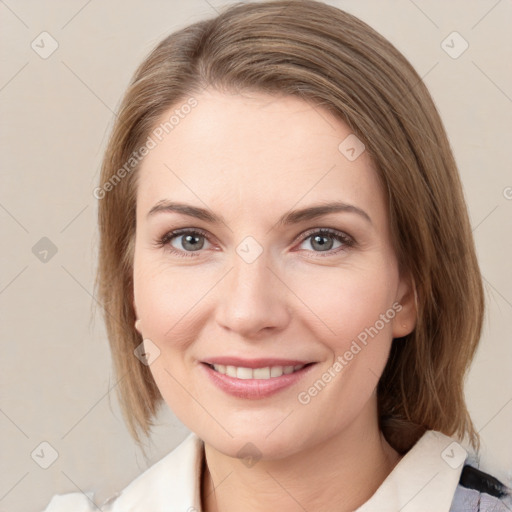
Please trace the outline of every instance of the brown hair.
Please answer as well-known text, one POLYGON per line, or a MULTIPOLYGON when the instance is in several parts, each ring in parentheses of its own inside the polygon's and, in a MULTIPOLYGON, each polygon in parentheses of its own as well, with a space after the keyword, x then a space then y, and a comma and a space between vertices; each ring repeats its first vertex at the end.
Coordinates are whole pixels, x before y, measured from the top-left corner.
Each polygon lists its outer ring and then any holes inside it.
POLYGON ((367 24, 339 9, 311 0, 278 1, 230 5, 218 17, 193 24, 163 39, 138 68, 122 102, 105 155, 99 187, 100 251, 96 285, 103 309, 116 372, 120 381, 117 388, 127 424, 134 439, 141 445, 140 431, 149 436, 152 421, 162 398, 148 367, 140 362, 132 353, 142 340, 134 325, 132 265, 135 228, 137 160, 134 156, 167 110, 209 87, 224 91, 254 90, 274 95, 293 95, 322 106, 344 121, 363 142, 376 164, 388 203, 393 242, 401 270, 409 273, 414 281, 417 299, 417 321, 415 330, 404 338, 393 341, 390 357, 377 388, 380 425, 390 444, 404 454, 427 428, 463 438, 466 434, 474 447, 478 447, 478 437, 467 410, 463 394, 464 378, 479 341, 484 309, 483 288, 459 175, 441 119, 422 80, 400 52, 367 24))

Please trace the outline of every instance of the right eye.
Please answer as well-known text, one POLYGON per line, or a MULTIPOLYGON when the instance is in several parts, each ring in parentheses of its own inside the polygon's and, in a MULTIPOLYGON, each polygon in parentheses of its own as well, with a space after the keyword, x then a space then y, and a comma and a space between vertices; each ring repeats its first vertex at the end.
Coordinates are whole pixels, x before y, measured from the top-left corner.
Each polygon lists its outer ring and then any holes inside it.
POLYGON ((156 245, 163 248, 171 253, 181 257, 194 257, 194 253, 199 252, 203 249, 205 240, 207 240, 206 232, 197 228, 182 228, 182 229, 171 231, 167 233, 156 242, 156 245))

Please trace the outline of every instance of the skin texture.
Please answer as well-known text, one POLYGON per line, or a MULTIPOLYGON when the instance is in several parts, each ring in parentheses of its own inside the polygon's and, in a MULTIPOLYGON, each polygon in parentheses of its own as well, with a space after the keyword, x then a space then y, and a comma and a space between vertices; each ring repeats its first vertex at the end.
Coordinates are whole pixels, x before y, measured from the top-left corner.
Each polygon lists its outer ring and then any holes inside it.
POLYGON ((244 510, 353 510, 369 499, 399 459, 378 429, 376 385, 385 366, 393 338, 411 333, 415 320, 414 297, 409 279, 400 274, 391 241, 386 201, 373 164, 367 152, 350 162, 337 147, 351 132, 348 126, 325 110, 294 97, 275 97, 256 92, 233 94, 207 90, 196 97, 198 105, 143 159, 137 194, 137 222, 134 264, 134 304, 138 319, 137 329, 161 351, 149 368, 167 404, 187 427, 205 441, 206 469, 202 484, 203 510, 224 512, 244 510), (266 399, 250 400, 230 396, 211 384, 200 363, 209 357, 230 355, 244 358, 275 357, 317 362, 311 372, 296 384, 266 399), (361 333, 398 303, 402 308, 307 405, 298 401, 298 394, 308 390, 361 333), (280 228, 277 219, 291 210, 331 201, 341 201, 364 210, 372 222, 351 211, 338 212, 280 228), (226 221, 217 225, 177 213, 163 212, 148 216, 150 208, 165 199, 209 209, 226 221), (195 241, 200 250, 192 250, 179 235, 162 248, 156 242, 171 230, 198 227, 208 234, 195 241), (253 237, 264 251, 254 262, 248 264, 235 249, 248 236, 253 237), (327 235, 323 251, 312 237, 319 228, 329 228, 346 234, 355 242, 351 247, 327 235), (262 457, 249 468, 236 455, 249 441, 262 457), (169 252, 172 248, 188 256, 182 257, 169 252))

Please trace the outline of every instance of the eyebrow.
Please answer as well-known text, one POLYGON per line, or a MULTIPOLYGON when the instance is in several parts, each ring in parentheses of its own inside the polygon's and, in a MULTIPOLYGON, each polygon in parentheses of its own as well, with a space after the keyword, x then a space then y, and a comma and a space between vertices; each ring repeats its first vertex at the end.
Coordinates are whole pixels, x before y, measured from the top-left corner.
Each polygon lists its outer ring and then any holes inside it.
MULTIPOLYGON (((341 202, 337 201, 333 202, 319 204, 287 212, 279 219, 275 225, 279 227, 283 227, 314 219, 326 215, 334 213, 343 212, 353 213, 359 215, 372 225, 372 221, 369 215, 359 207, 341 202)), ((149 217, 161 212, 172 213, 177 213, 199 219, 209 223, 216 224, 222 223, 227 225, 223 217, 214 213, 210 210, 182 203, 170 201, 165 199, 155 204, 150 210, 147 215, 149 217)))

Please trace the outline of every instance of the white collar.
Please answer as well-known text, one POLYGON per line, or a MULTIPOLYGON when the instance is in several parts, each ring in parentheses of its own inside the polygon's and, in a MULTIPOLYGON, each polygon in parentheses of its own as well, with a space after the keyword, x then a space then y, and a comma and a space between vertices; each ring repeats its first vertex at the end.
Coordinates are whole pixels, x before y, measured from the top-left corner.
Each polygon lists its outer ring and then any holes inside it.
POLYGON ((149 468, 126 487, 113 503, 112 512, 123 512, 141 510, 147 510, 153 512, 201 512, 200 481, 204 452, 204 443, 193 431, 170 453, 149 468))
MULTIPOLYGON (((426 432, 399 462, 370 499, 355 512, 423 512, 428 509, 438 512, 448 512, 457 486, 465 457, 465 450, 452 439, 438 432, 430 430, 426 432)), ((132 510, 150 510, 154 512, 201 512, 200 484, 204 452, 204 443, 195 433, 191 433, 173 451, 149 468, 124 489, 113 504, 112 512, 118 512, 132 510)))
POLYGON ((399 510, 403 512, 424 512, 429 509, 438 512, 449 512, 467 453, 463 447, 453 439, 437 431, 428 430, 402 458, 370 499, 355 511, 358 512, 395 512, 399 510))

